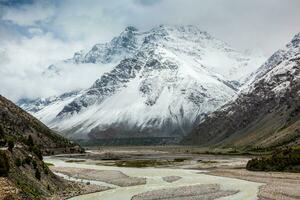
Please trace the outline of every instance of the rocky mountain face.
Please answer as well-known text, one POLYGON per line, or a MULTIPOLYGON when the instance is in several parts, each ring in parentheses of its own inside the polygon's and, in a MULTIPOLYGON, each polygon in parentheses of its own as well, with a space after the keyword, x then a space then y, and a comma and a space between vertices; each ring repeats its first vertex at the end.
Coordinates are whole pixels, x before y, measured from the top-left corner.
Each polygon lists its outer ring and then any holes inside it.
POLYGON ((64 101, 65 101, 79 94, 79 91, 71 91, 73 92, 68 92, 63 94, 59 96, 54 96, 47 98, 40 98, 32 100, 33 99, 21 99, 18 101, 18 105, 28 112, 35 113, 41 110, 45 107, 50 105, 55 102, 64 101))
POLYGON ((75 63, 104 63, 102 64, 108 63, 117 62, 127 57, 134 55, 138 49, 141 41, 138 41, 138 37, 140 34, 136 28, 129 26, 117 37, 113 38, 110 42, 103 44, 96 44, 88 51, 83 50, 74 54, 73 58, 67 61, 75 63))
POLYGON ((226 146, 238 146, 254 148, 259 148, 274 147, 282 145, 299 145, 300 141, 300 34, 299 32, 285 48, 276 52, 254 73, 250 76, 248 88, 244 89, 235 100, 228 103, 201 121, 201 122, 183 141, 184 144, 196 144, 226 146))
MULTIPOLYGON (((237 93, 239 86, 243 84, 247 76, 254 71, 262 63, 262 58, 251 57, 235 50, 225 43, 216 39, 209 34, 193 26, 166 26, 162 25, 145 32, 138 31, 135 27, 128 27, 117 37, 105 44, 97 44, 92 49, 81 51, 75 54, 73 58, 63 61, 76 65, 81 63, 102 64, 117 63, 112 69, 101 75, 90 88, 61 97, 52 97, 44 100, 22 101, 19 104, 49 126, 62 132, 67 136, 73 138, 94 139, 158 137, 180 139, 190 131, 195 123, 199 122, 204 116, 220 107, 237 93)), ((54 67, 59 73, 59 63, 54 67)))

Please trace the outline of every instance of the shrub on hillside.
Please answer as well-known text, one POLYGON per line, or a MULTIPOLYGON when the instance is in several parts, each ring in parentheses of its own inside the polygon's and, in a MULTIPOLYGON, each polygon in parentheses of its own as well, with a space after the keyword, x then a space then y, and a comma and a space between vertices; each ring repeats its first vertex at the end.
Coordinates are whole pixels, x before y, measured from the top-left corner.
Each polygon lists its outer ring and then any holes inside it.
POLYGON ((26 144, 29 146, 34 146, 34 142, 32 137, 30 134, 27 139, 26 144))
POLYGON ((34 169, 38 168, 37 167, 37 162, 34 160, 32 160, 32 164, 34 169))
POLYGON ((36 179, 40 180, 41 178, 41 174, 38 168, 36 168, 35 175, 36 179))
POLYGON ((259 158, 255 158, 249 161, 248 162, 246 168, 247 170, 256 171, 289 171, 300 172, 300 149, 294 148, 287 148, 289 149, 278 150, 276 151, 270 156, 259 158))
POLYGON ((0 151, 0 177, 3 176, 7 176, 9 171, 9 161, 7 156, 4 151, 0 151))
POLYGON ((8 149, 11 153, 13 151, 14 145, 14 141, 12 140, 8 140, 8 149))
POLYGON ((38 146, 34 145, 30 150, 31 151, 41 160, 43 160, 43 157, 42 152, 38 146))
POLYGON ((0 138, 3 138, 5 133, 4 129, 0 124, 0 138))
POLYGON ((1 138, 0 139, 0 147, 4 147, 6 144, 7 143, 5 139, 1 138))
POLYGON ((30 165, 32 160, 32 158, 28 156, 23 160, 23 165, 28 164, 26 165, 30 165))
POLYGON ((16 166, 19 167, 22 165, 22 162, 20 158, 17 158, 15 161, 16 166))

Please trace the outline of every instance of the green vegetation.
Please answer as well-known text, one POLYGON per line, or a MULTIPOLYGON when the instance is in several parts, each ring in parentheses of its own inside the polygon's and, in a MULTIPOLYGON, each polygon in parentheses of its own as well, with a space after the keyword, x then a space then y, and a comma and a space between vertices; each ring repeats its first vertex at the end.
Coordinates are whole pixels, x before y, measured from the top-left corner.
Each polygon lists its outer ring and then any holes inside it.
POLYGON ((155 160, 123 160, 121 161, 116 161, 115 164, 116 166, 121 167, 134 167, 138 168, 151 167, 155 167, 170 164, 170 162, 169 161, 155 160))
POLYGON ((77 140, 78 143, 82 146, 150 146, 154 145, 155 146, 158 144, 163 145, 168 144, 172 144, 177 139, 173 137, 139 137, 135 138, 133 137, 131 138, 118 138, 110 139, 112 138, 106 139, 84 140, 77 140))
POLYGON ((42 152, 38 146, 34 145, 32 149, 30 150, 34 153, 35 153, 40 160, 43 160, 43 157, 42 152))
POLYGON ((300 172, 300 149, 299 147, 295 147, 293 148, 288 148, 274 151, 272 155, 259 158, 255 158, 249 161, 248 160, 247 167, 246 165, 247 170, 256 171, 285 171, 296 172, 300 172))
POLYGON ((28 164, 26 165, 31 165, 32 158, 28 156, 23 160, 22 165, 28 164))
POLYGON ((1 147, 5 146, 7 142, 4 136, 5 134, 4 129, 0 123, 0 147, 1 147))
POLYGON ((41 174, 38 168, 36 168, 35 175, 36 179, 41 180, 41 174))
POLYGON ((15 161, 16 166, 19 167, 22 165, 22 162, 20 158, 17 158, 15 161))
POLYGON ((4 151, 0 151, 0 177, 5 176, 7 176, 9 171, 10 166, 9 165, 9 161, 7 156, 4 151))
POLYGON ((211 164, 218 163, 218 161, 212 160, 200 160, 202 161, 197 161, 202 163, 205 164, 211 164))
POLYGON ((49 163, 45 162, 44 164, 49 167, 50 166, 55 166, 51 163, 49 163))
POLYGON ((40 160, 43 160, 43 154, 40 148, 41 147, 39 147, 36 145, 34 145, 34 141, 31 135, 30 134, 25 142, 25 145, 26 143, 28 147, 29 145, 29 151, 33 152, 40 160))
POLYGON ((4 135, 5 134, 4 129, 1 124, 0 126, 0 137, 3 137, 4 135))
POLYGON ((49 174, 49 168, 45 165, 43 169, 44 170, 44 174, 47 175, 49 174), (45 168, 45 166, 46 166, 46 167, 45 168))
POLYGON ((13 151, 14 145, 14 141, 13 140, 9 140, 8 143, 8 149, 11 153, 13 151))
POLYGON ((4 147, 6 145, 7 141, 5 139, 1 138, 0 139, 0 147, 4 147))
POLYGON ((33 139, 31 135, 29 135, 27 139, 26 144, 31 147, 35 145, 34 144, 33 139))
POLYGON ((28 179, 24 179, 24 177, 22 176, 16 175, 18 174, 14 174, 12 175, 16 184, 25 194, 29 194, 29 195, 34 198, 29 198, 32 199, 41 199, 40 196, 41 196, 41 192, 33 185, 31 181, 28 181, 28 179))
POLYGON ((37 162, 34 160, 32 160, 32 164, 34 169, 38 168, 37 167, 37 162))
POLYGON ((78 159, 76 160, 68 160, 65 162, 72 163, 85 162, 87 160, 82 160, 78 159))
POLYGON ((48 164, 47 166, 44 162, 42 166, 43 168, 44 174, 48 175, 50 170, 48 167, 48 164))
POLYGON ((187 159, 185 158, 176 158, 175 157, 174 162, 183 162, 187 159))

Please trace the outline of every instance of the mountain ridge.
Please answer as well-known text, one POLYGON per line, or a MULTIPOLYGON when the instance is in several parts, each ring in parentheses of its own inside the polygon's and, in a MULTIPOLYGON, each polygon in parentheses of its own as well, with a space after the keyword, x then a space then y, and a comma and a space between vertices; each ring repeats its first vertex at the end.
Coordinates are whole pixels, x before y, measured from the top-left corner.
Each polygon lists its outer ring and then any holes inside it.
POLYGON ((299 38, 300 34, 297 34, 285 48, 277 51, 257 70, 256 77, 245 91, 241 92, 239 96, 216 111, 202 121, 183 141, 184 144, 212 145, 219 146, 234 146, 254 148, 269 148, 284 145, 299 145, 300 133, 300 92, 300 42, 299 38))

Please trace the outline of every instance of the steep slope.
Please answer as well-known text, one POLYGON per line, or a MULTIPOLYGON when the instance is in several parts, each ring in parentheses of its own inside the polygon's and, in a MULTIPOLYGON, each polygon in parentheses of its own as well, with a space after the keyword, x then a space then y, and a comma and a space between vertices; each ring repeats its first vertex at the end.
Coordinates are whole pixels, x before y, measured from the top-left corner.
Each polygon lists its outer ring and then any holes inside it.
POLYGON ((266 63, 255 73, 255 79, 251 80, 249 88, 245 90, 235 99, 207 117, 182 141, 185 144, 219 145, 224 146, 258 147, 264 148, 285 145, 296 145, 300 143, 300 34, 297 34, 292 40, 284 49, 278 51, 268 59, 266 63))
POLYGON ((20 99, 17 103, 19 106, 28 112, 33 114, 40 120, 47 123, 48 122, 55 118, 58 112, 59 112, 63 109, 65 105, 73 101, 76 97, 80 96, 82 91, 75 91, 71 92, 68 92, 63 94, 59 96, 53 96, 46 98, 40 98, 32 100, 30 99, 20 99))
POLYGON ((56 153, 61 153, 82 152, 81 147, 57 134, 52 131, 43 124, 7 99, 0 95, 0 173, 1 181, 13 188, 13 192, 6 197, 6 199, 44 199, 48 198, 52 195, 59 193, 74 187, 80 190, 77 186, 73 186, 54 175, 43 161, 43 155, 48 155, 56 153))
MULTIPOLYGON (((62 132, 69 137, 86 139, 90 138, 94 139, 148 137, 165 137, 180 138, 190 131, 194 123, 210 112, 219 107, 234 96, 243 79, 255 65, 253 59, 234 50, 230 46, 193 26, 160 26, 145 32, 140 32, 132 27, 127 28, 120 36, 115 38, 110 43, 94 46, 90 51, 78 53, 67 62, 80 63, 84 62, 93 63, 106 63, 121 59, 119 63, 110 71, 100 76, 91 87, 80 92, 76 97, 52 102, 41 109, 32 110, 34 115, 51 127, 62 132)), ((30 106, 23 104, 22 108, 29 108, 30 106)), ((259 63, 259 59, 255 61, 259 63)))
POLYGON ((7 99, 0 95, 0 125, 2 132, 1 136, 4 137, 12 138, 17 141, 22 143, 22 141, 30 135, 34 140, 36 145, 40 146, 41 149, 45 155, 52 153, 52 151, 68 152, 76 146, 75 144, 49 129, 48 127, 43 124, 38 120, 23 110, 7 99))
POLYGON ((93 46, 91 50, 84 50, 75 53, 72 59, 67 60, 68 62, 79 63, 100 63, 104 64, 109 63, 117 63, 123 59, 134 55, 140 46, 141 41, 139 39, 140 35, 141 35, 135 27, 129 26, 117 37, 113 38, 110 42, 103 44, 97 44, 93 46))

